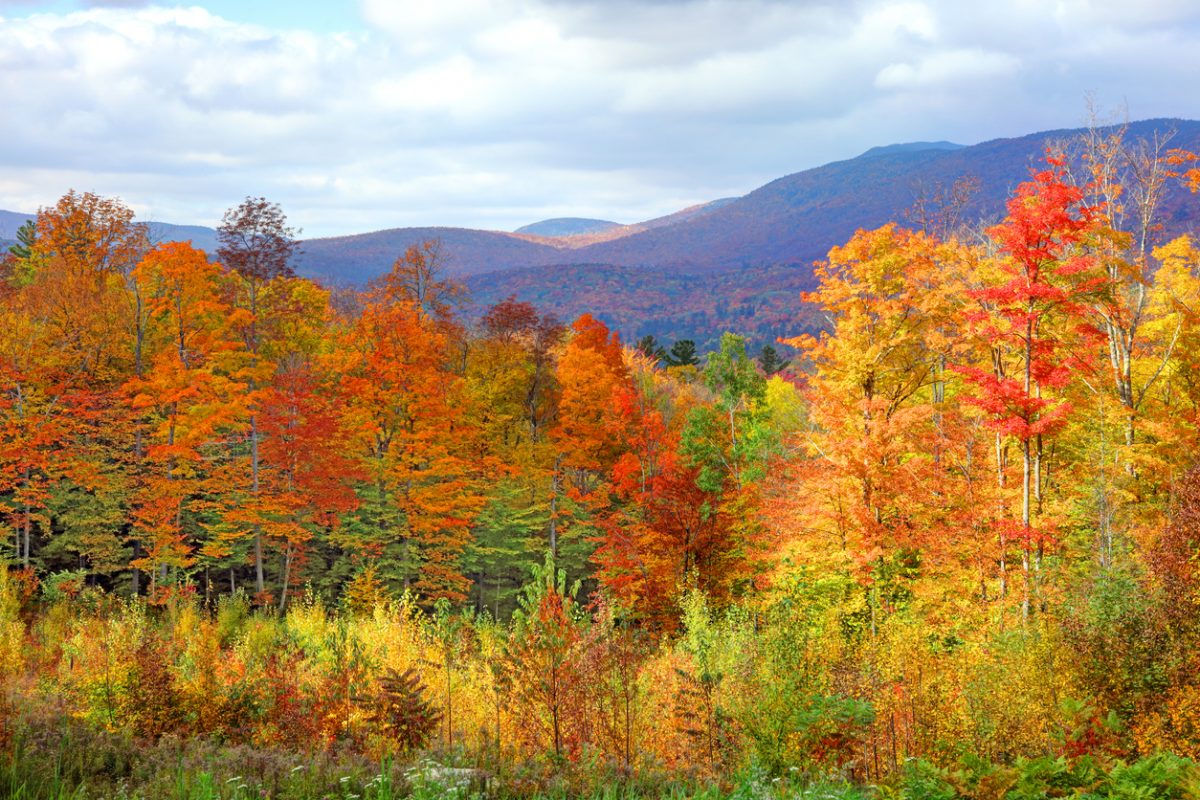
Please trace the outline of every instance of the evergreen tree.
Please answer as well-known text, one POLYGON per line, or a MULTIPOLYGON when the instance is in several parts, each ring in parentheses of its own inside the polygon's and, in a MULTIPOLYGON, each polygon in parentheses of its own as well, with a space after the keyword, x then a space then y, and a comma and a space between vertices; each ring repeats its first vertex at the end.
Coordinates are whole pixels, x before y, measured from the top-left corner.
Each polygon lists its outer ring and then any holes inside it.
POLYGON ((9 253, 18 259, 23 260, 28 260, 32 255, 33 251, 33 247, 36 241, 36 226, 32 220, 28 220, 18 228, 16 234, 16 243, 9 247, 9 253))
POLYGON ((789 361, 781 358, 776 348, 769 344, 765 344, 762 348, 757 360, 760 368, 766 376, 772 375, 782 370, 788 365, 789 361))
POLYGON ((665 359, 668 365, 673 366, 680 366, 695 365, 699 363, 695 342, 689 339, 683 339, 675 341, 665 359))
POLYGON ((636 349, 648 357, 660 361, 665 361, 668 357, 667 352, 652 334, 647 334, 639 339, 636 345, 636 349))

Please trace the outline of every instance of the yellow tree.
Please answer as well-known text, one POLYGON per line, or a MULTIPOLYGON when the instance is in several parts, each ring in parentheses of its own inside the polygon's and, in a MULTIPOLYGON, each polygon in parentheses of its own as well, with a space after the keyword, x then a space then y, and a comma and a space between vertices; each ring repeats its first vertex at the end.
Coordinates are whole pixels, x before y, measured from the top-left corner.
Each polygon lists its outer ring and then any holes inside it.
POLYGON ((812 367, 806 394, 809 401, 808 459, 798 467, 810 504, 805 515, 808 529, 823 533, 832 552, 867 585, 873 631, 880 600, 876 583, 892 557, 918 546, 927 558, 954 548, 937 539, 962 536, 947 525, 941 511, 954 494, 947 482, 977 478, 975 467, 955 440, 962 432, 962 422, 947 399, 947 362, 959 337, 953 318, 962 298, 962 274, 971 259, 961 246, 889 225, 874 231, 860 231, 850 242, 831 251, 828 261, 818 266, 819 289, 805 297, 822 308, 830 330, 818 337, 804 336, 788 342, 801 349, 812 367))

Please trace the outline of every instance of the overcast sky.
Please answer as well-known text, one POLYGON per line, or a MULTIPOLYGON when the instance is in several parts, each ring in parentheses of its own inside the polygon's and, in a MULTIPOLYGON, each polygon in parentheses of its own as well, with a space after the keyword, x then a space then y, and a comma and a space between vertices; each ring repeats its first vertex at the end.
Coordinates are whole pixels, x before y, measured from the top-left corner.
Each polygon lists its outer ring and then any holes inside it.
POLYGON ((745 193, 776 177, 894 142, 945 139, 966 143, 1083 123, 1089 93, 1105 108, 1127 106, 1130 118, 1200 117, 1200 4, 1191 0, 717 0, 430 0, 218 1, 182 6, 121 0, 0 0, 0 208, 25 211, 53 202, 69 188, 119 196, 145 219, 210 225, 247 194, 275 199, 308 237, 413 225, 446 225, 506 229, 553 216, 585 216, 632 222, 719 197, 745 193))

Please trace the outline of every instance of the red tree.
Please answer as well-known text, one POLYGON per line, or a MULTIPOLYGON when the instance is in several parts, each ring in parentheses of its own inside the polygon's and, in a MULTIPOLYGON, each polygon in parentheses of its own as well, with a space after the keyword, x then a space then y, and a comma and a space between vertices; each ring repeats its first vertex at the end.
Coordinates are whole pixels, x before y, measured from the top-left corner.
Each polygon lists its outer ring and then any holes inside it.
POLYGON ((1008 217, 988 231, 1004 256, 999 263, 1001 281, 973 293, 988 311, 971 314, 969 320, 990 346, 1007 348, 1020 366, 1013 374, 973 367, 960 367, 960 372, 977 389, 972 401, 987 414, 992 428, 1017 440, 1022 453, 1023 473, 1021 522, 1015 533, 1021 544, 1025 588, 1022 611, 1029 616, 1031 568, 1038 569, 1046 541, 1046 530, 1034 524, 1034 516, 1041 511, 1044 441, 1062 428, 1072 408, 1060 391, 1066 387, 1074 370, 1082 364, 1086 348, 1064 346, 1092 339, 1099 333, 1086 324, 1083 300, 1104 286, 1093 257, 1084 253, 1081 246, 1095 227, 1095 209, 1081 205, 1084 190, 1066 183, 1061 159, 1049 157, 1049 169, 1036 173, 1031 181, 1022 184, 1008 203, 1008 217))

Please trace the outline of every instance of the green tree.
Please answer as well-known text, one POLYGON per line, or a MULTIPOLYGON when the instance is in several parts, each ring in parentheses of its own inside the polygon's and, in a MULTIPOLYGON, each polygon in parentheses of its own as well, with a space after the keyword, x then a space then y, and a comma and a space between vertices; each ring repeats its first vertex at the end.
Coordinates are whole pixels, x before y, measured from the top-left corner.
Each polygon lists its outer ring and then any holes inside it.
POLYGON ((555 759, 563 758, 567 730, 578 712, 582 685, 576 673, 577 646, 584 632, 584 621, 574 598, 579 588, 578 581, 568 590, 565 570, 558 569, 552 556, 548 553, 542 566, 532 568, 533 580, 526 586, 513 619, 512 634, 507 643, 505 658, 507 673, 515 692, 519 713, 526 715, 525 728, 541 738, 543 746, 549 744, 555 759))
POLYGON ((770 344, 766 344, 762 348, 757 360, 760 368, 766 376, 770 376, 782 370, 788 365, 789 361, 781 358, 776 348, 770 344))
POLYGON ((727 333, 722 336, 720 350, 711 354, 703 372, 703 381, 714 396, 714 403, 695 407, 690 414, 683 433, 682 451, 699 471, 696 483, 706 491, 718 494, 729 480, 735 488, 743 488, 761 477, 773 439, 766 402, 766 381, 746 352, 746 342, 742 336, 727 333))
POLYGON ((671 366, 682 366, 695 365, 699 364, 699 359, 694 341, 689 339, 681 339, 674 343, 665 358, 667 364, 671 366))
POLYGON ((37 236, 35 223, 31 220, 27 220, 16 230, 16 243, 9 247, 9 253, 18 259, 23 260, 29 259, 32 255, 37 236))
POLYGON ((636 345, 636 349, 648 357, 660 361, 666 361, 668 357, 666 349, 662 346, 652 334, 647 334, 639 339, 636 345))

